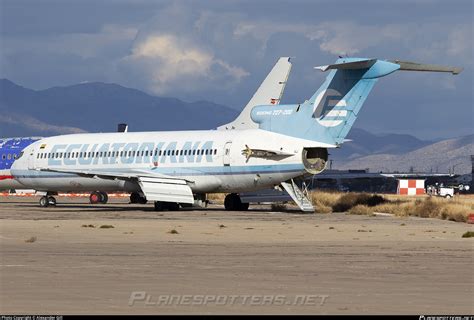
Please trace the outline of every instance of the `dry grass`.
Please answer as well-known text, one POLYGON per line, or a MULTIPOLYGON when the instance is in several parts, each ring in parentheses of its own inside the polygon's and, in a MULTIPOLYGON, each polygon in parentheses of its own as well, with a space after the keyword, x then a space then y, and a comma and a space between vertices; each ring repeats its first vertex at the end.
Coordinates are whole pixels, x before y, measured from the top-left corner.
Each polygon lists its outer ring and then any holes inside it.
POLYGON ((348 211, 348 214, 363 215, 374 216, 373 210, 371 207, 364 205, 357 205, 353 207, 348 211))
MULTIPOLYGON (((393 214, 397 216, 413 216, 446 219, 453 221, 463 222, 467 221, 469 214, 474 213, 474 196, 470 195, 456 195, 454 199, 449 199, 430 197, 426 195, 414 196, 408 196, 389 194, 379 195, 364 193, 350 193, 319 191, 310 192, 309 197, 313 204, 316 213, 347 212, 351 214, 358 214, 371 215, 376 212, 393 214)), ((225 193, 218 193, 216 194, 208 194, 208 199, 214 203, 224 203, 225 193)), ((272 211, 285 211, 287 206, 280 204, 272 204, 272 211)))
POLYGON ((170 234, 179 234, 179 232, 177 230, 173 229, 167 232, 170 234))
POLYGON ((449 200, 440 198, 428 198, 423 200, 419 199, 404 206, 403 209, 403 214, 406 215, 422 217, 437 218, 460 222, 466 222, 469 215, 474 212, 474 205, 470 205, 453 199, 449 200))
POLYGON ((350 214, 367 215, 371 215, 376 212, 393 214, 397 216, 413 216, 445 219, 453 221, 462 222, 467 221, 469 214, 474 213, 474 203, 471 197, 461 196, 457 196, 453 199, 438 198, 423 196, 410 197, 398 195, 374 195, 363 193, 344 193, 315 191, 310 194, 317 213, 346 212, 350 214))
POLYGON ((207 199, 208 200, 212 203, 217 204, 223 204, 226 194, 224 193, 211 193, 206 195, 207 199))
POLYGON ((319 191, 317 192, 311 192, 310 195, 310 199, 312 202, 316 213, 329 213, 334 212, 332 208, 336 202, 337 202, 341 195, 341 194, 337 193, 325 192, 319 191))
POLYGON ((100 227, 101 229, 105 229, 114 228, 114 226, 112 225, 101 225, 100 227))
POLYGON ((387 201, 384 197, 378 195, 374 195, 363 193, 345 193, 329 192, 315 191, 311 192, 310 196, 314 206, 317 213, 344 212, 348 211, 352 208, 358 205, 365 205, 371 207, 387 201))

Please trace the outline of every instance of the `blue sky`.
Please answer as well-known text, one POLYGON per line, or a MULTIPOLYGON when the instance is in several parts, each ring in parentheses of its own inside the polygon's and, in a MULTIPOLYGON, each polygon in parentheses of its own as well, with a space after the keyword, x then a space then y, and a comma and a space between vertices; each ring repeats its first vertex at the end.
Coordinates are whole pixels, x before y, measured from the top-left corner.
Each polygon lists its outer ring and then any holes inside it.
POLYGON ((293 67, 282 103, 299 103, 310 97, 326 76, 312 67, 331 63, 341 54, 363 57, 376 57, 461 66, 465 71, 458 75, 399 72, 380 81, 365 104, 356 126, 374 132, 409 133, 422 138, 451 137, 473 133, 474 112, 473 93, 473 1, 434 1, 428 0, 366 1, 176 1, 120 0, 98 1, 78 0, 44 1, 0 0, 0 75, 26 87, 40 89, 92 81, 110 82, 142 90, 155 95, 176 97, 187 101, 208 100, 239 109, 246 103, 279 56, 293 56, 293 67))

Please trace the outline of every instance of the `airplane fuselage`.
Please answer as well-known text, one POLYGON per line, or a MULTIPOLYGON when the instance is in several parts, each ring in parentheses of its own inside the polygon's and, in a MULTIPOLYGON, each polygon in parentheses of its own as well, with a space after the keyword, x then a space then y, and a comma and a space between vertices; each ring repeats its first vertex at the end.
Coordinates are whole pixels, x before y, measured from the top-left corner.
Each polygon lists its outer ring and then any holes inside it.
POLYGON ((15 162, 12 168, 12 173, 19 182, 41 191, 89 191, 94 190, 139 192, 141 187, 135 182, 127 178, 141 175, 161 177, 169 176, 186 180, 194 193, 231 192, 249 191, 271 187, 279 183, 306 173, 302 154, 304 148, 325 147, 316 142, 292 137, 258 129, 220 131, 215 130, 201 131, 79 134, 45 138, 27 147, 22 157, 15 162), (254 149, 277 150, 285 156, 246 156, 246 147, 254 149), (105 174, 91 177, 73 173, 74 170, 101 172, 105 174), (120 178, 106 178, 114 173, 120 178))

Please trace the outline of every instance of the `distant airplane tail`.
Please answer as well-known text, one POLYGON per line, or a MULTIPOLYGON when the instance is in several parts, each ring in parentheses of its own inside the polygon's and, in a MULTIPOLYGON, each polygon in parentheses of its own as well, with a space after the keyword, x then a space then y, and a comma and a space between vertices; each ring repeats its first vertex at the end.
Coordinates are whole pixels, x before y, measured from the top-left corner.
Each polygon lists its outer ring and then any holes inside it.
POLYGON ((274 66, 270 72, 266 77, 238 117, 233 121, 227 124, 218 127, 218 130, 247 129, 258 128, 258 124, 252 121, 250 117, 251 111, 255 106, 262 105, 279 105, 291 68, 290 57, 281 57, 274 66))
POLYGON ((362 106, 377 80, 398 70, 446 72, 457 74, 463 70, 458 68, 414 63, 396 60, 388 61, 376 59, 354 58, 340 58, 334 64, 317 67, 320 71, 330 71, 325 81, 310 99, 299 105, 279 106, 278 110, 269 106, 255 107, 252 112, 252 118, 255 122, 260 124, 260 128, 293 136, 305 139, 319 141, 329 145, 336 146, 344 142, 360 111, 362 106))

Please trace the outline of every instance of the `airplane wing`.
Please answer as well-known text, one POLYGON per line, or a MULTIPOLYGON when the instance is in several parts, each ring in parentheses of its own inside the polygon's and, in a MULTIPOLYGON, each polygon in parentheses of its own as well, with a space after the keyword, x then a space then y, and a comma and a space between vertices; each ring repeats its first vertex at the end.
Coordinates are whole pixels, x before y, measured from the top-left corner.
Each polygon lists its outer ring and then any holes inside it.
POLYGON ((137 182, 141 189, 147 200, 152 201, 159 201, 185 203, 194 204, 194 198, 192 190, 189 184, 193 182, 183 179, 157 173, 151 173, 146 170, 140 170, 127 173, 121 173, 121 172, 85 169, 80 170, 72 169, 65 170, 61 169, 38 169, 41 171, 74 174, 83 177, 101 179, 124 180, 133 181, 137 182))
POLYGON ((281 57, 277 62, 248 103, 237 118, 233 121, 217 128, 219 130, 245 129, 258 128, 258 124, 254 123, 251 119, 250 115, 252 108, 258 105, 268 105, 272 104, 277 105, 279 104, 291 69, 290 57, 281 57))

